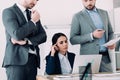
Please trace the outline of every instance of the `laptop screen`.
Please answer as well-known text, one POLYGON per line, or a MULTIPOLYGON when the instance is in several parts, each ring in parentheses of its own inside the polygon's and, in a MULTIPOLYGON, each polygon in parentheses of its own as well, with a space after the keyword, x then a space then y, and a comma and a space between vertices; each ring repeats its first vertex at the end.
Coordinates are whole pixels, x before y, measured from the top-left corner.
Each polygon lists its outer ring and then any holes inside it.
MULTIPOLYGON (((79 68, 83 66, 87 66, 88 63, 91 63, 92 73, 99 73, 100 64, 102 56, 103 55, 76 55, 73 67, 73 69, 72 73, 75 74, 73 73, 78 74, 79 74, 79 68)), ((81 68, 81 70, 82 70, 82 69, 81 68)))
POLYGON ((92 80, 92 76, 91 63, 89 63, 85 66, 80 67, 79 72, 79 74, 69 74, 57 75, 52 79, 57 80, 92 80))
POLYGON ((79 74, 82 74, 80 76, 80 80, 92 80, 92 76, 91 63, 88 63, 87 66, 84 66, 84 69, 82 68, 79 69, 79 74))

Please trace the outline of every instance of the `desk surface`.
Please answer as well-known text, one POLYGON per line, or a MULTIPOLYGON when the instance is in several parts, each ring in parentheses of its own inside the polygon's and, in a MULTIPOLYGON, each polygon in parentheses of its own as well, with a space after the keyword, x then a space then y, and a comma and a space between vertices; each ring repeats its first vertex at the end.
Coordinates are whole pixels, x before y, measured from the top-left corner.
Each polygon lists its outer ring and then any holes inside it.
POLYGON ((120 80, 120 73, 104 73, 102 74, 93 74, 93 80, 120 80))
MULTIPOLYGON (((79 74, 70 74, 69 76, 67 75, 68 76, 60 75, 56 75, 42 76, 38 75, 37 78, 37 80, 72 80, 79 80, 79 77, 74 77, 75 78, 73 79, 73 77, 70 77, 72 76, 76 76, 79 74), (63 79, 63 77, 64 77, 64 78, 63 79)), ((120 80, 120 73, 101 73, 97 74, 93 74, 92 76, 92 80, 120 80)))

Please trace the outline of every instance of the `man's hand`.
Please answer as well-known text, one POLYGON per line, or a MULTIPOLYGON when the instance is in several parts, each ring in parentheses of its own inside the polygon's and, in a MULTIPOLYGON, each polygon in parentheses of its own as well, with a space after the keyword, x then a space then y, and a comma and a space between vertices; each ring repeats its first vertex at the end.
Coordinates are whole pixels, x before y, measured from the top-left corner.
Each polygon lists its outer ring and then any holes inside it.
POLYGON ((94 38, 102 38, 103 35, 105 31, 101 29, 96 29, 92 34, 94 38))
POLYGON ((12 38, 11 37, 11 42, 14 44, 25 45, 27 42, 27 40, 19 40, 19 41, 12 38))
POLYGON ((31 21, 35 22, 35 23, 39 21, 40 20, 40 16, 37 10, 33 10, 31 13, 31 21))
POLYGON ((116 44, 112 44, 114 45, 107 46, 108 49, 115 49, 116 44))

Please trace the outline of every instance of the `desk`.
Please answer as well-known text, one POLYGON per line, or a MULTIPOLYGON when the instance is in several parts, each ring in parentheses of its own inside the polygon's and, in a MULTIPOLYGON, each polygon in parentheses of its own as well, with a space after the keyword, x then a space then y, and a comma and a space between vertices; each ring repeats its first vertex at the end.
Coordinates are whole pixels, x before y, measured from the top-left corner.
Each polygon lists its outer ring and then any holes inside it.
POLYGON ((120 80, 120 73, 102 73, 104 74, 101 73, 99 74, 93 74, 93 80, 120 80))
MULTIPOLYGON (((120 73, 101 73, 97 74, 93 74, 92 76, 92 80, 120 80, 120 73)), ((37 76, 37 80, 74 80, 79 80, 79 78, 77 78, 77 77, 73 79, 73 78, 70 79, 70 77, 67 78, 69 79, 65 78, 66 79, 61 78, 63 79, 59 78, 59 79, 56 77, 61 76, 63 75, 50 75, 48 76, 37 76)), ((75 74, 71 74, 68 76, 71 76, 72 75, 73 76, 75 74)))

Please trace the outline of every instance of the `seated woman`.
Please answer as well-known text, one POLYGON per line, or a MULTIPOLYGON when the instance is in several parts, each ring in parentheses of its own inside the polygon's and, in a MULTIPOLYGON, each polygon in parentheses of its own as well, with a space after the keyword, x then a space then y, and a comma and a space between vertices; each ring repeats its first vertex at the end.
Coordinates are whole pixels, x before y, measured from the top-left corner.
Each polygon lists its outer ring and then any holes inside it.
POLYGON ((46 72, 48 75, 57 74, 70 74, 72 71, 74 61, 75 55, 74 53, 68 52, 68 40, 65 34, 61 33, 56 33, 52 38, 52 45, 51 50, 48 56, 46 56, 46 72))

